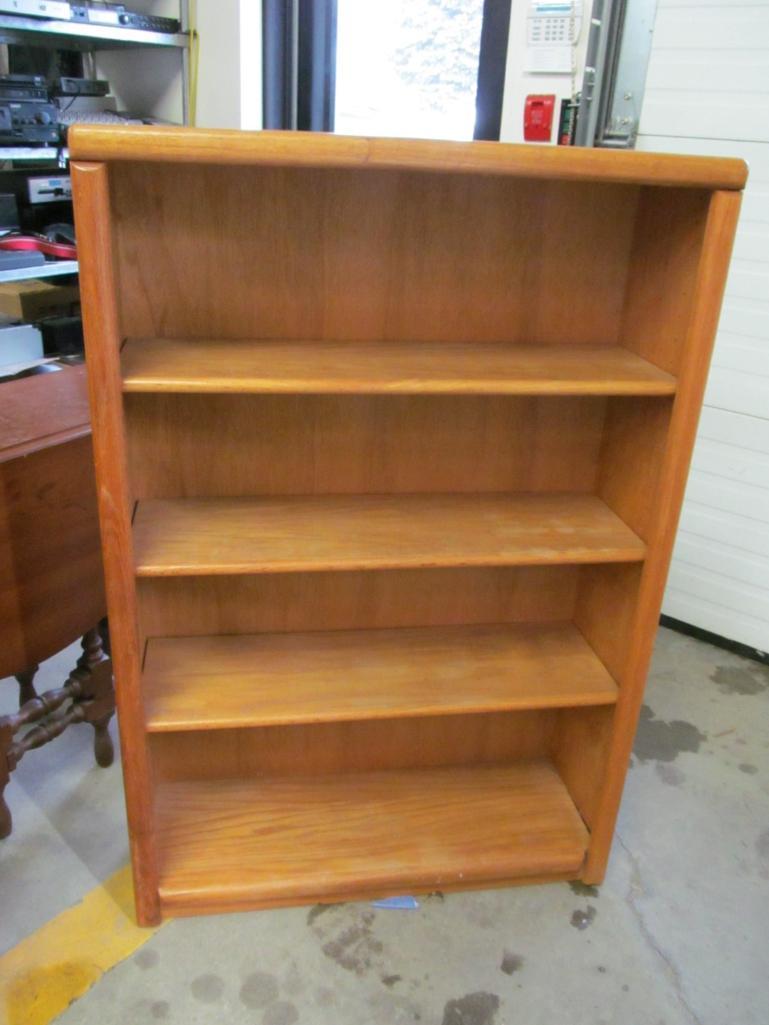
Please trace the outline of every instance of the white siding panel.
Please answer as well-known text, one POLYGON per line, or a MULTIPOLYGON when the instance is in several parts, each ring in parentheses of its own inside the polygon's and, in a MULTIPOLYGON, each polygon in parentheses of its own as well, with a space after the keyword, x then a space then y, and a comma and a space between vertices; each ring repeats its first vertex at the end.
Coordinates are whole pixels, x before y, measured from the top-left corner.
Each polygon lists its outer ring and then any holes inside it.
POLYGON ((765 261, 769 252, 769 223, 752 223, 748 221, 740 226, 735 240, 734 259, 742 261, 754 261, 758 262, 765 261))
POLYGON ((769 223, 769 190, 763 190, 757 186, 754 177, 758 170, 752 163, 749 167, 750 175, 750 184, 749 189, 743 197, 742 206, 742 217, 746 220, 759 223, 769 223))
POLYGON ((769 56, 763 53, 753 54, 745 59, 724 60, 722 53, 703 50, 698 52, 696 60, 686 56, 679 50, 672 50, 659 58, 650 69, 646 82, 646 90, 658 95, 667 90, 687 92, 713 92, 713 63, 717 62, 723 78, 719 83, 719 94, 727 96, 728 102, 739 103, 741 97, 753 105, 756 101, 756 93, 766 92, 769 56))
POLYGON ((663 609, 668 615, 765 651, 769 649, 769 0, 659 0, 638 143, 641 150, 744 158, 750 171, 692 465, 663 609))
POLYGON ((734 259, 729 273, 728 290, 728 295, 752 299, 760 299, 764 297, 769 297, 769 264, 759 264, 734 259))
MULTIPOLYGON (((695 448, 692 464, 692 471, 701 471, 705 473, 716 474, 725 479, 766 489, 766 483, 769 478, 769 453, 753 451, 727 442, 700 437, 695 448)), ((745 514, 750 516, 750 509, 745 509, 745 514)), ((769 535, 769 522, 766 530, 769 535)))
MULTIPOLYGON (((637 148, 642 150, 685 154, 736 157, 746 160, 750 167, 750 189, 754 188, 759 181, 769 185, 769 150, 764 144, 749 141, 741 143, 737 150, 731 140, 698 139, 693 137, 680 137, 656 136, 652 133, 645 131, 644 112, 642 109, 641 122, 641 137, 637 148)), ((654 61, 654 47, 650 58, 654 61)), ((769 2, 766 6, 769 12, 769 2)))
POLYGON ((726 550, 736 549, 769 558, 769 535, 764 525, 760 521, 750 520, 745 517, 727 517, 720 511, 699 504, 690 498, 684 506, 679 527, 679 536, 690 535, 712 542, 717 542, 712 551, 717 555, 721 569, 723 569, 726 550))
POLYGON ((696 8, 672 4, 660 4, 657 11, 640 128, 643 133, 688 138, 769 141, 769 119, 766 115, 766 101, 769 90, 769 7, 766 3, 747 6, 740 3, 713 4, 696 8))
POLYGON ((762 652, 766 652, 766 621, 754 616, 748 611, 735 611, 727 605, 718 604, 701 597, 705 593, 712 593, 718 584, 701 573, 697 581, 692 581, 690 589, 682 591, 669 582, 664 613, 686 623, 692 624, 726 638, 735 639, 762 652))
MULTIPOLYGON (((765 588, 753 587, 743 582, 735 583, 720 574, 701 567, 695 566, 676 560, 671 569, 667 586, 682 594, 688 594, 711 606, 723 608, 731 613, 749 617, 755 625, 769 623, 769 598, 765 588)), ((754 640, 755 646, 763 646, 763 642, 754 640)))
MULTIPOLYGON (((722 330, 719 335, 718 342, 713 359, 713 366, 729 370, 754 374, 759 373, 763 376, 769 376, 769 350, 760 338, 728 333, 722 330)), ((714 401, 713 405, 720 405, 714 401)))
POLYGON ((736 412, 710 408, 706 405, 702 411, 699 425, 698 440, 695 455, 701 443, 706 440, 717 441, 750 451, 769 453, 769 421, 757 421, 751 417, 736 412))
POLYGON ((678 564, 684 567, 689 566, 705 570, 723 579, 726 587, 735 587, 742 583, 750 586, 752 595, 759 594, 759 608, 763 610, 769 623, 769 596, 766 592, 765 583, 769 575, 769 559, 737 548, 732 548, 730 552, 730 571, 728 577, 723 574, 723 560, 720 552, 714 551, 713 546, 704 539, 681 531, 675 547, 675 556, 678 564))
POLYGON ((646 90, 643 112, 644 122, 655 135, 682 135, 690 130, 702 138, 726 138, 732 140, 748 139, 769 142, 769 120, 766 116, 766 97, 745 99, 723 94, 717 97, 710 96, 707 101, 701 93, 656 91, 646 90))
POLYGON ((749 372, 740 372, 714 367, 711 373, 706 391, 705 402, 713 406, 724 409, 740 408, 744 412, 753 416, 766 418, 769 414, 769 378, 756 376, 749 372))
MULTIPOLYGON (((723 8, 725 5, 725 0, 658 0, 658 10, 703 8, 710 7, 719 7, 723 8)), ((753 7, 767 7, 767 0, 732 0, 730 6, 753 7)))
POLYGON ((766 348, 766 340, 769 336, 769 303, 751 302, 731 297, 727 290, 722 309, 719 333, 716 346, 716 354, 721 350, 722 336, 760 339, 762 347, 766 348))
POLYGON ((695 58, 704 51, 709 50, 722 55, 722 59, 727 62, 731 59, 730 52, 737 50, 760 51, 769 49, 769 21, 766 16, 767 4, 745 5, 734 0, 708 6, 697 4, 696 16, 688 6, 677 4, 659 4, 654 28, 653 53, 658 57, 666 50, 684 50, 695 58))
MULTIPOLYGON (((738 515, 764 523, 769 522, 769 488, 732 480, 726 479, 719 474, 716 467, 713 471, 691 470, 687 491, 687 498, 723 512, 738 515)), ((724 571, 729 570, 725 564, 724 571)))

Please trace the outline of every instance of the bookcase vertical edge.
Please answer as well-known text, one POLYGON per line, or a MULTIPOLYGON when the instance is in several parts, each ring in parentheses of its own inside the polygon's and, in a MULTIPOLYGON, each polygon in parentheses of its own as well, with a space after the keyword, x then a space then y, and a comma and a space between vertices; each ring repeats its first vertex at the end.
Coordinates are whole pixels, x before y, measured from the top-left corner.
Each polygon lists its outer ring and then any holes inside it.
POLYGON ((78 255, 82 273, 81 292, 85 334, 88 341, 88 376, 98 500, 113 660, 115 671, 119 727, 124 761, 131 769, 124 774, 126 803, 133 866, 137 919, 146 926, 160 921, 156 850, 153 834, 150 768, 141 695, 141 663, 131 529, 132 504, 126 469, 120 358, 121 339, 116 308, 116 284, 113 257, 108 169, 105 163, 77 162, 71 168, 77 216, 78 255))
POLYGON ((678 392, 675 399, 658 488, 655 521, 648 542, 648 551, 642 574, 634 619, 615 715, 612 740, 582 880, 588 883, 603 881, 628 763, 636 731, 642 696, 656 634, 656 630, 701 408, 741 201, 741 192, 716 191, 711 196, 696 279, 691 315, 681 360, 678 392))

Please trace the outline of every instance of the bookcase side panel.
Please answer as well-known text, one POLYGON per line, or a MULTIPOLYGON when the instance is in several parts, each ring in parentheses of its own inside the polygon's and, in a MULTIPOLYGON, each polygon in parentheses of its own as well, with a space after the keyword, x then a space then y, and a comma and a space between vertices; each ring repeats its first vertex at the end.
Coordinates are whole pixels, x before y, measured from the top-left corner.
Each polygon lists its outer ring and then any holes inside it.
POLYGON ((131 531, 132 497, 127 474, 119 354, 122 337, 117 308, 117 295, 120 285, 114 269, 110 172, 106 164, 72 164, 73 187, 81 277, 81 297, 85 337, 97 491, 121 743, 137 914, 140 923, 149 924, 159 921, 156 847, 153 833, 152 780, 145 733, 141 688, 141 647, 138 631, 131 531))
POLYGON ((613 729, 615 710, 613 706, 563 709, 559 711, 553 725, 550 756, 584 822, 591 830, 595 821, 605 776, 613 729))
MULTIPOLYGON (((611 844, 615 821, 635 732, 650 659, 698 421, 742 196, 735 192, 715 192, 710 199, 678 370, 679 388, 674 402, 655 496, 654 511, 648 523, 648 553, 643 568, 619 681, 620 689, 605 777, 597 809, 583 879, 588 882, 602 880, 611 844)), ((659 323, 659 331, 664 334, 664 325, 659 323)))
POLYGON ((622 315, 620 340, 622 344, 664 370, 675 375, 681 367, 697 282, 698 270, 708 215, 710 194, 704 190, 647 186, 641 189, 628 273, 626 298, 622 315))
POLYGON ((637 398, 627 400, 612 398, 608 402, 597 476, 597 493, 616 514, 647 544, 652 536, 657 515, 660 482, 669 442, 673 400, 637 398))
MULTIPOLYGON (((627 658, 634 622, 642 573, 642 564, 612 564, 600 566, 583 566, 579 571, 574 617, 574 623, 619 686, 625 678, 627 658)), ((553 740, 552 758, 585 822, 592 828, 604 785, 615 719, 615 708, 566 709, 560 713, 553 740)))

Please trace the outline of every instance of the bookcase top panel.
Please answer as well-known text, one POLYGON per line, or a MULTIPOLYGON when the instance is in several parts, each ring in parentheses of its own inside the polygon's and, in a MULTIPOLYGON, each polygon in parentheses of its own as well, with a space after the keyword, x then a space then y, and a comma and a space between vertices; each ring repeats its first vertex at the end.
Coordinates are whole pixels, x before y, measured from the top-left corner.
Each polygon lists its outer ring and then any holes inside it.
POLYGON ((306 132, 253 132, 152 126, 118 127, 78 124, 69 131, 69 148, 71 160, 155 162, 224 165, 302 166, 354 169, 401 170, 580 181, 600 181, 631 184, 741 190, 747 178, 747 165, 740 159, 690 156, 576 147, 544 147, 491 142, 459 142, 381 138, 365 138, 306 132))

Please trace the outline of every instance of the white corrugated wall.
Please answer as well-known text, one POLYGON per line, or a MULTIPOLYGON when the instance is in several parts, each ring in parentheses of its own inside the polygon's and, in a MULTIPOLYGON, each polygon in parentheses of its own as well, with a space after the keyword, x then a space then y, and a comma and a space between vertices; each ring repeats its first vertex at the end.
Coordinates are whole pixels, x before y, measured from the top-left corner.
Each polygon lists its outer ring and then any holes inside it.
POLYGON ((659 0, 637 148, 680 153, 740 156, 749 162, 750 172, 703 411, 663 611, 670 616, 763 651, 769 650, 769 0, 659 0))

